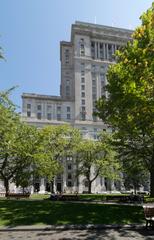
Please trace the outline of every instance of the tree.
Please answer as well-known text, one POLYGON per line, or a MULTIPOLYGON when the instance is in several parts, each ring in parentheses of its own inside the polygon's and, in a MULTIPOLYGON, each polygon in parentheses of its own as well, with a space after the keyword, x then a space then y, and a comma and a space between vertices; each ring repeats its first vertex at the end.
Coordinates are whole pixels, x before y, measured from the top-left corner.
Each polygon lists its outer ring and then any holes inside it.
POLYGON ((63 171, 62 163, 63 159, 64 156, 71 155, 74 153, 74 149, 75 149, 80 140, 80 134, 78 130, 68 126, 64 125, 59 125, 61 126, 51 126, 45 127, 40 130, 40 145, 39 145, 37 154, 35 154, 35 165, 37 172, 37 174, 43 177, 46 177, 49 181, 53 181, 54 177, 59 173, 63 171))
POLYGON ((37 148, 37 141, 38 141, 36 128, 32 127, 20 122, 20 117, 15 111, 15 107, 9 99, 8 95, 12 89, 6 92, 0 93, 0 178, 4 181, 4 185, 6 190, 6 195, 9 191, 9 182, 14 181, 19 183, 19 175, 21 181, 22 174, 20 174, 26 170, 30 172, 30 167, 33 161, 33 156, 37 148))
POLYGON ((6 193, 10 192, 9 191, 9 181, 11 181, 19 184, 16 185, 20 185, 20 180, 22 183, 22 178, 26 179, 25 178, 25 174, 21 173, 25 173, 26 169, 29 177, 31 173, 32 175, 31 166, 33 163, 33 156, 36 150, 37 144, 37 140, 35 128, 24 124, 17 121, 18 122, 11 122, 10 124, 10 118, 7 125, 6 124, 7 119, 9 116, 5 119, 5 126, 1 130, 1 139, 3 139, 1 143, 0 144, 0 173, 1 177, 4 181, 4 185, 6 189, 6 193), (2 131, 6 131, 2 133, 2 131), (8 129, 6 128, 9 127, 8 129))
POLYGON ((38 151, 38 147, 40 143, 39 133, 36 127, 27 125, 27 124, 20 122, 19 126, 18 124, 17 126, 15 134, 15 142, 13 146, 13 151, 10 153, 12 154, 15 167, 15 170, 12 181, 18 186, 21 186, 23 189, 31 184, 33 174, 36 172, 35 166, 35 155, 38 151))
POLYGON ((12 177, 12 173, 9 172, 9 169, 7 169, 8 165, 9 152, 10 148, 10 144, 13 139, 13 134, 15 130, 15 126, 18 121, 19 124, 19 119, 17 115, 14 112, 14 105, 9 101, 8 97, 8 93, 6 93, 2 92, 1 94, 0 92, 0 176, 4 181, 4 185, 7 193, 9 190, 9 181, 12 177))
POLYGON ((120 155, 124 161, 138 162, 138 165, 142 164, 142 166, 150 172, 150 193, 154 198, 154 2, 149 10, 141 16, 142 23, 141 26, 137 28, 132 36, 132 41, 127 43, 127 45, 120 50, 116 52, 117 64, 110 66, 107 76, 108 82, 106 89, 110 96, 106 99, 102 97, 97 103, 98 116, 106 123, 112 126, 112 127, 116 132, 115 136, 116 142, 120 155))
MULTIPOLYGON (((134 193, 137 194, 137 189, 138 191, 141 186, 146 186, 148 182, 149 178, 149 176, 148 172, 144 169, 142 165, 139 165, 137 161, 136 160, 137 164, 136 165, 134 161, 132 164, 132 161, 124 161, 123 164, 123 179, 125 188, 129 190, 132 189, 134 189, 134 193)), ((147 188, 146 190, 148 190, 147 188)))
POLYGON ((107 177, 109 179, 117 179, 119 176, 119 168, 120 166, 118 162, 115 157, 115 153, 112 148, 110 144, 110 135, 106 133, 107 134, 103 133, 100 136, 100 140, 98 141, 83 139, 79 145, 77 149, 77 160, 78 166, 77 175, 81 175, 85 176, 88 183, 88 193, 91 193, 91 189, 93 181, 99 176, 107 177))

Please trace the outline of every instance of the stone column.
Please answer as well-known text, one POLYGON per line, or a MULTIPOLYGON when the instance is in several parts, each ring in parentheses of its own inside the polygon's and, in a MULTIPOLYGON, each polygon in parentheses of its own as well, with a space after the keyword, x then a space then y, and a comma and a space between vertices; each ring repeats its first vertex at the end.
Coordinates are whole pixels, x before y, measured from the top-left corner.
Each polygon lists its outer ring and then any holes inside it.
POLYGON ((78 180, 79 182, 78 190, 79 188, 78 192, 81 193, 82 193, 85 187, 84 188, 83 181, 84 177, 83 176, 79 176, 78 180))
POLYGON ((57 190, 56 185, 56 181, 54 177, 53 184, 53 192, 56 192, 57 190))
POLYGON ((66 172, 67 164, 64 164, 63 178, 63 183, 62 190, 63 192, 66 191, 67 187, 66 180, 67 182, 67 173, 66 172))
POLYGON ((97 59, 97 43, 95 41, 95 59, 97 59))
POLYGON ((32 184, 29 188, 31 194, 35 193, 34 192, 34 186, 32 184))
POLYGON ((106 58, 105 47, 105 43, 103 43, 103 55, 104 61, 106 58))
MULTIPOLYGON (((112 43, 112 55, 114 55, 115 49, 114 45, 112 43)), ((114 57, 115 56, 112 56, 112 61, 114 57)))
POLYGON ((107 182, 107 190, 110 191, 114 191, 115 189, 114 180, 112 180, 108 179, 107 182))
POLYGON ((39 193, 42 194, 46 193, 45 192, 45 179, 43 178, 41 178, 40 183, 40 189, 39 193))
POLYGON ((98 59, 100 59, 100 42, 98 42, 98 59))
POLYGON ((108 59, 108 42, 106 45, 106 51, 107 61, 108 59))
POLYGON ((106 191, 105 182, 103 177, 100 177, 100 178, 101 191, 104 191, 102 192, 106 191))

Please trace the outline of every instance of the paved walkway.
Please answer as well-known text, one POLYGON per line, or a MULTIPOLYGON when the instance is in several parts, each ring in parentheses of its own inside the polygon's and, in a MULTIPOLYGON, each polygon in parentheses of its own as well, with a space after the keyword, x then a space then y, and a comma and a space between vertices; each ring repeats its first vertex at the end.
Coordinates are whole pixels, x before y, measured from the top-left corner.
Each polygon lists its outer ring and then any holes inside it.
POLYGON ((132 228, 122 227, 124 228, 111 228, 97 229, 69 230, 60 230, 62 229, 52 230, 43 229, 41 230, 37 229, 33 230, 28 229, 23 231, 19 230, 13 231, 0 231, 0 239, 5 240, 58 240, 133 240, 153 240, 154 238, 154 230, 147 230, 143 228, 144 227, 134 229, 132 228))

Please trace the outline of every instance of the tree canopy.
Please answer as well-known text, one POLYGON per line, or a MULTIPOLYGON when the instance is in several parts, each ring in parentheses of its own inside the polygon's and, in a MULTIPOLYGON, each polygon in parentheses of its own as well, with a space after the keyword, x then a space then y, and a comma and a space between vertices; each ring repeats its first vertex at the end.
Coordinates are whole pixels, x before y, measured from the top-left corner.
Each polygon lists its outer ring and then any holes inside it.
POLYGON ((88 192, 91 193, 91 189, 92 183, 98 176, 102 176, 107 178, 110 179, 117 179, 119 176, 119 169, 120 165, 115 157, 115 153, 112 148, 110 142, 111 135, 106 133, 101 133, 99 141, 96 141, 88 139, 83 139, 80 143, 77 148, 77 162, 78 164, 77 175, 84 175, 88 183, 88 192))
POLYGON ((97 103, 97 108, 99 117, 113 128, 116 132, 115 136, 116 144, 119 149, 120 155, 123 160, 135 161, 144 166, 150 172, 151 180, 151 195, 154 196, 154 2, 151 8, 141 16, 142 24, 134 32, 132 36, 132 41, 128 42, 127 45, 116 52, 117 63, 110 66, 107 74, 108 84, 106 88, 109 94, 108 98, 101 97, 97 103))
POLYGON ((63 168, 61 162, 64 156, 71 155, 72 155, 74 151, 80 140, 80 134, 78 130, 68 126, 64 125, 59 125, 61 126, 51 126, 45 127, 39 130, 40 138, 40 145, 39 143, 37 154, 35 154, 35 164, 39 174, 40 175, 44 177, 47 177, 50 182, 56 174, 63 171, 63 168))

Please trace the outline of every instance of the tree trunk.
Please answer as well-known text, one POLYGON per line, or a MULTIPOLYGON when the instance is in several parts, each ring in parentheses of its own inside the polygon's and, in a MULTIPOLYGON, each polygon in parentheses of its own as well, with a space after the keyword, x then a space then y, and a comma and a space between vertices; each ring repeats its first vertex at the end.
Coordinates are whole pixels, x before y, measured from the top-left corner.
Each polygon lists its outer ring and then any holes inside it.
POLYGON ((51 193, 54 193, 54 180, 52 180, 50 184, 50 189, 51 193))
POLYGON ((152 169, 150 173, 150 197, 153 197, 154 199, 154 169, 152 169))
POLYGON ((8 195, 9 191, 9 180, 5 178, 4 181, 4 185, 6 193, 6 197, 8 195))
POLYGON ((89 179, 88 184, 88 194, 91 194, 91 187, 92 183, 89 179))

